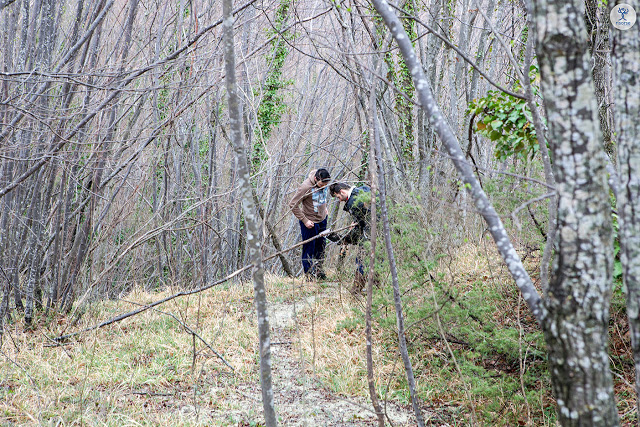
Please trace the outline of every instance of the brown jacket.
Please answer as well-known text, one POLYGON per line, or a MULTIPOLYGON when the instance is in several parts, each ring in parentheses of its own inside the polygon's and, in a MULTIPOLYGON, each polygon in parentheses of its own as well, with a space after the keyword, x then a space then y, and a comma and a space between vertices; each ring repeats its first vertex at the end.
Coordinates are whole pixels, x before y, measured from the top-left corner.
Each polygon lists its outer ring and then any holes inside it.
POLYGON ((326 197, 328 190, 328 186, 321 189, 316 187, 317 182, 315 176, 316 170, 313 170, 300 186, 289 203, 289 207, 296 218, 303 222, 308 219, 315 223, 319 223, 326 218, 328 213, 326 201, 326 197), (302 209, 299 207, 301 203, 302 209))

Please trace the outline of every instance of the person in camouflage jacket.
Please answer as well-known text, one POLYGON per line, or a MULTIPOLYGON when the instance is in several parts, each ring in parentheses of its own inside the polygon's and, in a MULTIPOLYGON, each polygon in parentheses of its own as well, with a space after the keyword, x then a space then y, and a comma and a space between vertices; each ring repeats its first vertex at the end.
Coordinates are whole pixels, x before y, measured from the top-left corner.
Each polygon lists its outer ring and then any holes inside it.
POLYGON ((353 293, 360 293, 366 284, 364 267, 362 261, 364 253, 363 252, 362 243, 369 239, 371 211, 370 212, 371 191, 370 187, 364 185, 356 187, 341 182, 337 182, 329 185, 329 192, 331 196, 336 198, 341 202, 345 202, 343 210, 351 215, 352 222, 350 230, 342 235, 335 233, 331 233, 327 235, 327 239, 341 245, 358 245, 358 252, 356 258, 356 264, 357 268, 352 289, 353 293))

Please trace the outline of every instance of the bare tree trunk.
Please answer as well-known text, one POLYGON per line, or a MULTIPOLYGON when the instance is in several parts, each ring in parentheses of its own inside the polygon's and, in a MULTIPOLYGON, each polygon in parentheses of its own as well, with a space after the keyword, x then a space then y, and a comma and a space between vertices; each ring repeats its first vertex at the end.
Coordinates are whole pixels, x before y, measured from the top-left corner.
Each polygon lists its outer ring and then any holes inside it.
POLYGON ((640 408, 640 120, 640 26, 638 22, 629 30, 612 29, 615 48, 612 53, 613 61, 615 100, 615 129, 617 133, 618 157, 618 174, 620 178, 620 188, 618 192, 619 232, 621 261, 623 269, 623 278, 627 291, 627 313, 629 321, 636 373, 636 392, 638 396, 638 408, 640 408))
POLYGON ((42 180, 44 171, 42 168, 37 176, 35 185, 33 187, 31 200, 29 204, 28 223, 31 227, 29 241, 29 257, 28 276, 24 290, 25 296, 25 307, 24 318, 27 326, 31 325, 34 313, 34 296, 39 274, 40 237, 41 223, 41 216, 40 193, 37 181, 42 180))
MULTIPOLYGON (((466 62, 456 57, 453 74, 452 76, 455 80, 454 84, 450 89, 450 94, 451 122, 456 128, 458 132, 462 132, 464 120, 460 120, 459 110, 464 110, 461 99, 461 94, 467 86, 467 69, 466 62)), ((460 25, 460 30, 457 43, 464 52, 469 52, 469 39, 473 24, 478 14, 478 10, 469 11, 469 0, 462 0, 461 10, 463 19, 460 25)))
MULTIPOLYGON (((547 144, 546 132, 543 123, 538 106, 534 97, 529 76, 529 70, 531 65, 532 59, 535 35, 535 28, 531 14, 528 14, 529 32, 525 53, 525 58, 523 70, 524 78, 523 85, 527 99, 527 104, 532 114, 533 122, 540 150, 540 154, 543 162, 545 178, 546 183, 551 187, 555 187, 555 180, 551 164, 550 156, 547 144)), ((540 281, 544 293, 548 287, 549 265, 556 238, 557 224, 557 197, 555 196, 550 198, 548 205, 548 213, 547 240, 543 253, 540 269, 540 281)))
POLYGON ((253 273, 254 295, 258 320, 260 361, 260 374, 265 421, 268 427, 273 427, 277 425, 272 384, 268 309, 264 281, 264 274, 260 240, 258 236, 258 220, 252 194, 252 190, 246 152, 242 135, 242 117, 240 112, 235 75, 235 56, 234 49, 232 0, 223 0, 223 30, 225 66, 230 125, 230 139, 236 154, 239 190, 242 194, 242 203, 247 232, 247 246, 250 260, 253 267, 253 273))
MULTIPOLYGON (((394 253, 391 238, 386 197, 385 171, 381 158, 381 149, 378 137, 376 140, 376 160, 379 178, 381 210, 385 243, 388 255, 392 279, 394 298, 394 302, 396 313, 398 339, 399 343, 399 348, 405 368, 413 408, 419 427, 425 426, 415 386, 415 381, 406 343, 404 320, 402 309, 401 293, 400 292, 394 253)), ((372 122, 377 124, 377 119, 372 122)))
MULTIPOLYGON (((271 238, 272 243, 274 247, 278 253, 282 252, 282 246, 279 239, 276 231, 264 210, 261 205, 256 193, 255 187, 252 186, 252 196, 254 203, 258 210, 258 212, 264 223, 271 238)), ((295 276, 291 267, 287 259, 283 254, 279 254, 278 257, 280 259, 283 269, 287 275, 287 276, 291 277, 295 276)))
POLYGON ((372 77, 370 101, 370 136, 369 169, 371 188, 371 202, 370 206, 371 214, 370 237, 371 246, 367 285, 366 316, 365 332, 366 338, 366 349, 367 373, 369 392, 378 420, 378 426, 384 427, 384 414, 380 405, 375 386, 374 371, 372 351, 372 306, 373 286, 375 278, 375 268, 376 256, 375 256, 377 233, 377 219, 376 204, 377 188, 376 159, 375 147, 379 145, 379 140, 376 144, 376 138, 379 138, 378 131, 377 115, 376 80, 372 77))
POLYGON ((12 4, 15 0, 0 0, 0 11, 6 7, 12 4))
POLYGON ((8 315, 8 309, 11 290, 11 283, 9 278, 0 265, 0 283, 2 283, 1 290, 2 288, 2 298, 0 301, 0 348, 2 348, 2 341, 4 330, 5 319, 8 315))
MULTIPOLYGON (((54 73, 61 71, 64 66, 73 58, 79 49, 86 41, 90 40, 93 33, 96 27, 101 24, 107 12, 113 3, 112 0, 102 10, 96 19, 92 24, 79 42, 72 46, 54 68, 54 73)), ((26 115, 22 112, 18 112, 6 129, 0 133, 0 142, 4 142, 11 133, 16 128, 18 124, 26 115)), ((37 89, 30 99, 29 105, 40 96, 49 88, 50 82, 45 80, 37 89)), ((20 54, 25 56, 24 60, 27 65, 27 63, 31 57, 30 52, 30 42, 27 40, 24 52, 20 54)), ((6 187, 0 190, 0 196, 2 196, 15 187, 16 184, 10 187, 6 187)), ((30 30, 35 29, 36 25, 30 25, 30 30)), ((29 34, 29 39, 33 40, 33 35, 29 34)), ((25 1, 25 9, 26 7, 27 1, 25 1)), ((40 4, 37 0, 36 5, 40 4)), ((25 64, 25 69, 27 68, 25 64)))
MULTIPOLYGON (((432 172, 432 162, 433 150, 436 140, 434 131, 430 125, 426 113, 420 108, 417 113, 418 131, 418 152, 419 156, 418 189, 427 204, 431 193, 430 176, 432 172)), ((433 34, 428 34, 426 52, 421 53, 421 58, 435 58, 443 42, 433 34)), ((433 0, 429 6, 430 11, 428 24, 430 28, 437 28, 438 18, 441 12, 442 0, 433 0)), ((436 72, 436 61, 432 61, 427 63, 426 73, 432 86, 435 86, 436 72)), ((474 76, 477 74, 474 67, 474 76)), ((421 37, 417 43, 421 43, 421 37)))
MULTIPOLYGON (((485 44, 490 33, 489 29, 487 28, 482 30, 479 38, 476 55, 475 56, 475 61, 478 66, 484 68, 485 64, 485 44)), ((478 91, 478 82, 480 75, 475 67, 472 71, 472 75, 468 95, 467 102, 469 102, 475 98, 478 91)), ((489 0, 486 6, 486 14, 488 19, 491 20, 492 18, 495 6, 495 0, 489 0)), ((481 7, 485 7, 483 4, 481 7)))
MULTIPOLYGON (((42 244, 43 226, 43 212, 47 211, 49 207, 44 204, 41 184, 46 176, 45 169, 40 169, 39 173, 31 179, 31 201, 29 205, 29 220, 31 224, 31 231, 29 241, 28 275, 25 290, 26 301, 24 318, 27 325, 31 324, 34 313, 34 304, 38 306, 42 303, 38 298, 41 294, 40 275, 40 266, 44 249, 42 244)), ((38 68, 49 69, 55 42, 55 32, 53 19, 55 2, 51 0, 43 0, 41 11, 39 41, 36 54, 36 63, 38 68)), ((47 111, 50 104, 48 96, 43 95, 33 107, 37 112, 37 104, 43 112, 47 111)), ((44 146, 44 140, 46 136, 40 136, 35 143, 34 155, 40 154, 40 146, 44 146)), ((37 125, 38 134, 42 135, 43 123, 37 125)))

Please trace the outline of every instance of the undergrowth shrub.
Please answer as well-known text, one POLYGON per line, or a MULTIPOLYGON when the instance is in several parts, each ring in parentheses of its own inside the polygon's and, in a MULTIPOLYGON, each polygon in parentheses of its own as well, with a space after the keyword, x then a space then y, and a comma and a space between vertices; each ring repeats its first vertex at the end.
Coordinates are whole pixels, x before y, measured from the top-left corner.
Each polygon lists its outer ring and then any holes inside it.
MULTIPOLYGON (((473 406, 482 425, 515 425, 529 421, 536 425, 554 425, 555 419, 546 364, 546 354, 543 336, 505 269, 489 270, 481 258, 496 255, 494 250, 488 253, 469 243, 445 253, 447 244, 453 240, 450 229, 430 225, 421 207, 413 204, 397 203, 390 206, 390 228, 403 304, 407 340, 419 394, 425 405, 449 413, 452 420, 468 418, 473 406), (480 270, 475 265, 485 265, 480 270)), ((373 319, 378 336, 389 349, 388 358, 398 357, 396 319, 390 273, 380 223, 376 270, 383 286, 373 291, 373 319)), ((392 396, 410 402, 403 368, 400 362, 391 381, 401 390, 392 396)), ((363 307, 354 311, 353 316, 340 323, 338 329, 352 330, 365 327, 363 307)))

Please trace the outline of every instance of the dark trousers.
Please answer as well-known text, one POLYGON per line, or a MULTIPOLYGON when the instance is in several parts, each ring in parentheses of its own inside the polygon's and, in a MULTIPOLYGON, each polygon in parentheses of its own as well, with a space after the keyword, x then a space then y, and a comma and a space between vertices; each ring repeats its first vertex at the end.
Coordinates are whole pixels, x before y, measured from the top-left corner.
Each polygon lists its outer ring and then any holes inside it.
MULTIPOLYGON (((302 262, 305 275, 306 274, 313 274, 322 271, 322 264, 324 260, 325 242, 326 242, 325 237, 320 237, 303 245, 302 250, 302 262)), ((301 229, 302 241, 306 240, 316 236, 326 230, 327 226, 327 218, 319 223, 314 223, 314 228, 307 228, 302 221, 299 221, 301 229)))
POLYGON ((365 270, 363 262, 364 262, 366 254, 362 245, 363 244, 359 244, 358 247, 355 260, 356 265, 357 269, 357 272, 364 276, 365 274, 365 270))

